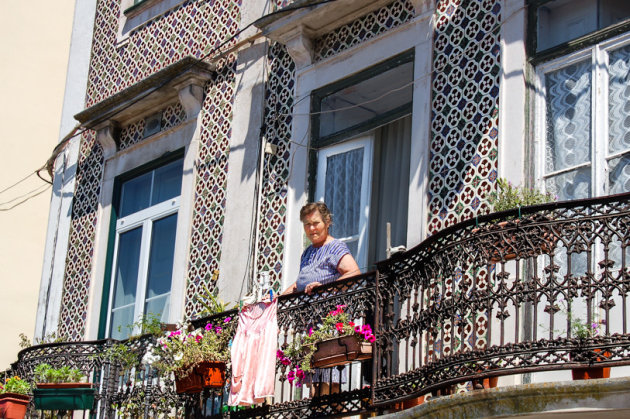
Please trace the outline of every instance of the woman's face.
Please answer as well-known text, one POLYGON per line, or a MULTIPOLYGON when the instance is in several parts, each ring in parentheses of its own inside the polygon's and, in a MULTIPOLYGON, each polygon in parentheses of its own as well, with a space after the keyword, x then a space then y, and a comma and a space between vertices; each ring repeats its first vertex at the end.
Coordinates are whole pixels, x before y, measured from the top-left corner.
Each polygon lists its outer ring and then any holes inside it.
POLYGON ((316 210, 311 213, 305 216, 303 220, 303 224, 304 230, 308 238, 315 247, 323 245, 325 241, 328 236, 328 230, 330 223, 325 222, 322 218, 320 211, 316 210))

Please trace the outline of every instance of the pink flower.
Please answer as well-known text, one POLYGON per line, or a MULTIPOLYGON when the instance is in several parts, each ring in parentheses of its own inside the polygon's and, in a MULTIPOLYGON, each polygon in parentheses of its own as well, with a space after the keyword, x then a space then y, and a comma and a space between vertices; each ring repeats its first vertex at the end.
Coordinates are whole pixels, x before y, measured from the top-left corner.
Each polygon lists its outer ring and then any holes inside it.
POLYGON ((292 369, 292 371, 288 371, 290 372, 287 374, 287 379, 291 384, 295 379, 295 373, 292 369))
POLYGON ((368 342, 372 343, 376 341, 376 339, 374 335, 370 335, 368 339, 367 337, 368 342))
POLYGON ((277 350, 276 357, 280 359, 282 359, 284 356, 284 354, 282 350, 277 350))
POLYGON ((202 335, 198 335, 195 337, 195 341, 198 343, 203 339, 202 335))
POLYGON ((170 332, 168 337, 172 337, 177 336, 181 334, 181 331, 177 330, 178 331, 174 331, 170 332))
POLYGON ((213 329, 213 325, 210 323, 209 323, 205 326, 205 330, 210 331, 213 329))
POLYGON ((291 361, 289 359, 285 357, 286 358, 282 358, 281 361, 280 361, 282 365, 287 366, 291 364, 291 361))
POLYGON ((305 374, 303 370, 297 367, 295 375, 299 381, 300 383, 304 378, 305 374))
POLYGON ((309 338, 311 335, 312 337, 313 332, 313 328, 311 327, 310 326, 308 333, 309 338))
POLYGON ((231 321, 232 319, 231 317, 227 317, 226 319, 225 317, 224 323, 227 323, 231 321))
POLYGON ((217 334, 221 332, 222 330, 222 328, 218 326, 216 326, 215 329, 215 331, 217 334))
POLYGON ((354 329, 355 333, 361 333, 361 329, 360 326, 356 326, 354 329))

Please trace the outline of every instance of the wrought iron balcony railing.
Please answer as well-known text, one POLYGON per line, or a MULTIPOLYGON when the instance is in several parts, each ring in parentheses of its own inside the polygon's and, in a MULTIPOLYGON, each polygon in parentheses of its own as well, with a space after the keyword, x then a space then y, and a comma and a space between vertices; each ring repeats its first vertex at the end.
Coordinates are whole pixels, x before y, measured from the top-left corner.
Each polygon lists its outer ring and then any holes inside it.
MULTIPOLYGON (((352 363, 338 393, 328 395, 312 394, 310 386, 297 386, 286 379, 287 367, 276 362, 276 395, 271 404, 229 413, 233 417, 293 417, 346 415, 392 408, 398 402, 429 393, 448 394, 454 385, 469 382, 472 388, 479 388, 483 378, 589 366, 618 366, 630 364, 630 335, 628 331, 629 256, 630 193, 606 198, 546 204, 482 216, 445 229, 414 248, 378 264, 378 271, 322 286, 311 295, 299 294, 278 297, 279 347, 322 320, 336 305, 345 304, 352 318, 371 323, 377 337, 372 360, 352 363)), ((106 340, 93 342, 72 342, 36 346, 21 351, 12 369, 28 379, 38 362, 79 367, 90 374, 98 388, 98 410, 101 417, 113 417, 113 405, 137 400, 136 413, 146 417, 159 416, 160 405, 178 409, 178 416, 205 417, 224 414, 225 393, 206 391, 199 396, 176 395, 170 377, 159 377, 150 367, 137 371, 132 379, 120 373, 120 366, 104 363, 96 356, 116 341, 106 340)), ((142 357, 149 337, 126 342, 142 357)), ((234 311, 194 322, 199 326, 229 317, 237 321, 234 311)))

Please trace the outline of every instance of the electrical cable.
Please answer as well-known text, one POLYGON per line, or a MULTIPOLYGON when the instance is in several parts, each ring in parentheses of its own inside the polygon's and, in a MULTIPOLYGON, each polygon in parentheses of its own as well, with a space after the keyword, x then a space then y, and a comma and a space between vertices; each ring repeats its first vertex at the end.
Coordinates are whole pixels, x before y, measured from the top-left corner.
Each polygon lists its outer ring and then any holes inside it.
POLYGON ((18 181, 2 190, 0 190, 0 194, 5 192, 23 182, 29 178, 33 175, 37 173, 35 172, 31 172, 31 173, 19 180, 18 181))
POLYGON ((50 186, 49 184, 43 184, 45 185, 40 185, 32 190, 26 193, 16 197, 8 201, 2 202, 1 201, 0 206, 9 204, 10 203, 22 198, 30 194, 40 190, 42 187, 46 188, 50 186))
MULTIPOLYGON (((286 13, 304 8, 312 8, 324 4, 333 2, 338 0, 321 0, 320 2, 301 5, 290 5, 261 17, 251 22, 207 53, 197 59, 195 63, 192 63, 185 67, 179 73, 169 77, 160 84, 144 94, 131 101, 123 107, 119 109, 114 113, 108 116, 109 118, 123 111, 139 101, 145 98, 159 89, 171 81, 180 74, 188 70, 199 63, 201 63, 237 37, 246 30, 257 23, 274 15, 286 13)), ((57 156, 71 139, 85 132, 89 128, 84 128, 80 133, 74 133, 78 128, 83 127, 83 124, 78 124, 71 133, 67 135, 58 143, 50 157, 44 166, 52 179, 52 165, 57 156)), ((218 60, 229 52, 224 52, 213 58, 218 60)), ((262 32, 255 36, 257 37, 264 36, 262 32)), ((103 121, 96 120, 91 123, 97 123, 103 121)), ((39 172, 44 169, 41 168, 37 171, 39 172)))
MULTIPOLYGON (((428 72, 422 75, 410 82, 391 91, 387 92, 380 96, 358 104, 333 110, 321 111, 308 113, 298 114, 277 113, 271 122, 277 121, 280 117, 293 116, 309 116, 334 112, 352 109, 378 100, 394 92, 398 91, 418 82, 432 75, 436 72, 435 63, 432 63, 432 69, 428 72)), ((258 22, 269 17, 277 14, 286 13, 303 8, 314 7, 319 5, 336 1, 337 0, 324 0, 320 2, 306 5, 290 6, 272 12, 248 24, 209 52, 196 61, 201 62, 211 56, 237 37, 244 31, 258 22)), ((34 172, 38 177, 48 183, 52 183, 43 178, 40 174, 42 170, 47 169, 52 179, 52 166, 57 156, 65 147, 68 142, 73 138, 80 135, 88 130, 79 123, 73 130, 60 141, 54 149, 52 154, 44 166, 34 172), (82 128, 79 132, 75 132, 80 128, 82 128)), ((128 107, 156 91, 171 80, 171 77, 157 87, 137 98, 123 108, 118 110, 114 115, 124 110, 128 107)), ((489 30, 488 34, 492 33, 507 23, 512 17, 526 7, 522 6, 514 11, 506 18, 489 30)), ((0 193, 2 193, 16 186, 32 175, 31 174, 24 178, 4 189, 0 193)), ((288 142, 310 149, 313 149, 309 146, 289 139, 288 142)), ((292 106, 298 105, 301 101, 308 99, 311 95, 307 95, 297 100, 292 106)), ((460 56, 449 56, 447 60, 452 64, 454 59, 458 59, 460 56)), ((185 68, 181 71, 185 71, 189 68, 185 68)), ((471 46, 478 44, 474 42, 471 46)))
POLYGON ((36 196, 40 195, 48 190, 51 186, 52 185, 46 185, 46 188, 39 192, 35 194, 30 196, 22 201, 8 208, 0 208, 0 212, 1 210, 2 212, 11 210, 23 204, 31 199, 36 197, 36 196))

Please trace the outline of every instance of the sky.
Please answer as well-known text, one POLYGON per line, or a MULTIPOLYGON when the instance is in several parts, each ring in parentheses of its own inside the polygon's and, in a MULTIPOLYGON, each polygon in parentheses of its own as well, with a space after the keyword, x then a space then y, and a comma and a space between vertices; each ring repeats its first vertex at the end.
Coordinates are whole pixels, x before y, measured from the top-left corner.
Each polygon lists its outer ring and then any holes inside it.
POLYGON ((40 283, 49 206, 51 195, 50 188, 33 173, 45 163, 61 136, 59 131, 75 0, 42 0, 20 1, 0 0, 0 128, 0 240, 0 372, 16 361, 19 348, 19 334, 23 333, 32 339, 35 325, 35 317, 40 283), (10 186, 25 178, 25 180, 15 186, 10 186))

